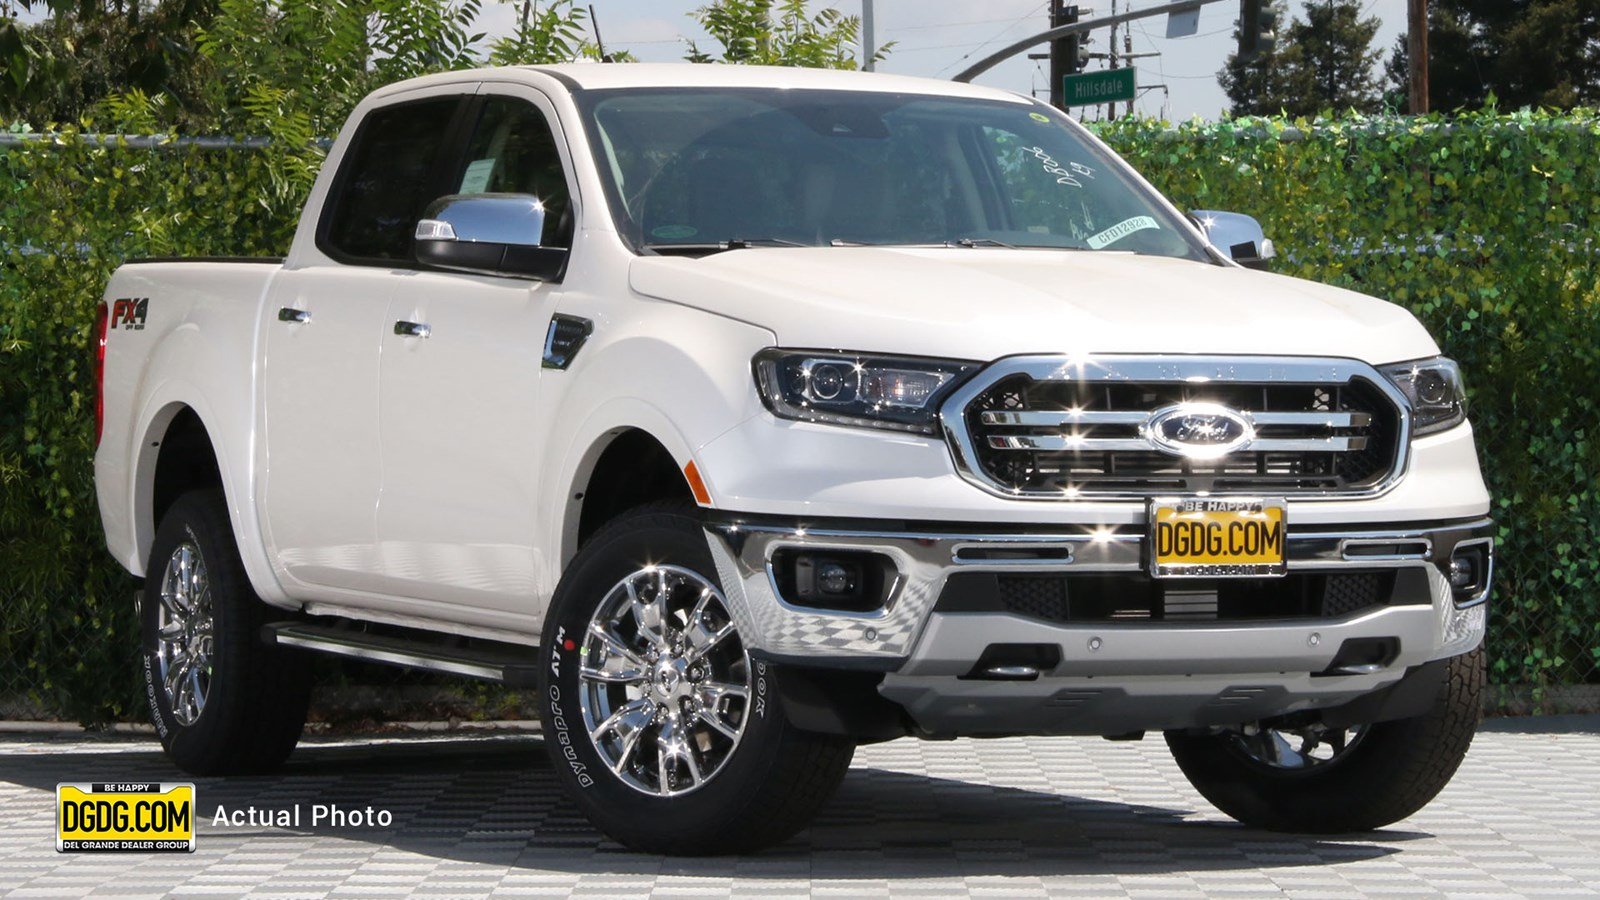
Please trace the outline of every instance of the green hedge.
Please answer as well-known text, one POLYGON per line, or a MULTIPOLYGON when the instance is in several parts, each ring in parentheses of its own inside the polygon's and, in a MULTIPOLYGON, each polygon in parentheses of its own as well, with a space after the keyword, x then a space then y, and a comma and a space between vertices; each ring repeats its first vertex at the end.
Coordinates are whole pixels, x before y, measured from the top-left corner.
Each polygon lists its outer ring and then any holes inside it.
MULTIPOLYGON (((1408 305, 1467 369, 1476 426, 1502 540, 1490 643, 1497 682, 1535 684, 1600 682, 1600 297, 1600 124, 1593 113, 1484 115, 1453 119, 1354 119, 1312 124, 1259 119, 1172 127, 1142 120, 1103 125, 1099 132, 1180 206, 1243 211, 1259 217, 1278 246, 1280 271, 1347 286, 1408 305)), ((91 721, 142 716, 132 661, 136 643, 126 580, 104 552, 91 482, 89 331, 93 307, 112 268, 129 255, 282 254, 290 237, 304 188, 308 155, 175 144, 135 147, 67 135, 0 148, 0 470, 0 707, 21 697, 45 711, 91 721)))
POLYGON ((106 554, 92 483, 93 393, 90 335, 95 306, 113 269, 128 256, 283 253, 291 236, 300 198, 281 188, 277 156, 257 150, 221 150, 170 142, 138 148, 66 134, 48 140, 0 147, 0 468, 0 718, 40 713, 91 721, 144 717, 136 675, 137 638, 130 601, 132 582, 106 554))
POLYGON ((1189 208, 1234 210, 1255 215, 1278 247, 1278 271, 1355 289, 1403 304, 1422 319, 1445 351, 1464 365, 1479 449, 1499 525, 1499 550, 1489 639, 1493 679, 1501 683, 1600 683, 1600 165, 1600 120, 1593 110, 1558 116, 1531 112, 1424 118, 1351 119, 1311 124, 1259 119, 1168 127, 1147 121, 1122 121, 1099 129, 1102 136, 1176 202, 1189 208))

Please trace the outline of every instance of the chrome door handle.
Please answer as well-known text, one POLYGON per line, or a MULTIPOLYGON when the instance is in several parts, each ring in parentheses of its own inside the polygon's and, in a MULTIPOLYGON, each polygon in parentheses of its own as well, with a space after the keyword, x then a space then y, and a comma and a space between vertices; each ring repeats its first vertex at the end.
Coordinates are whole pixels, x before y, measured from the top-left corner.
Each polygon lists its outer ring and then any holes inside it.
POLYGON ((401 336, 425 338, 430 337, 431 329, 428 324, 401 320, 394 323, 394 333, 401 336))
POLYGON ((281 322, 305 324, 311 322, 311 313, 307 310, 298 309, 290 307, 282 307, 278 312, 278 320, 281 322))

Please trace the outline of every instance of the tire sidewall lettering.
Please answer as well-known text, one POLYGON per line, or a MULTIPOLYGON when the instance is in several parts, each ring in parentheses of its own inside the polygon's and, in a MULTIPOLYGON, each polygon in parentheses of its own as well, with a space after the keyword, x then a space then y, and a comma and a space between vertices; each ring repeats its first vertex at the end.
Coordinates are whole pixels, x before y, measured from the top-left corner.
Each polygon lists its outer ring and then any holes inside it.
POLYGON ((757 660, 754 665, 756 677, 754 687, 754 700, 753 707, 755 715, 762 720, 766 720, 768 688, 767 680, 768 666, 765 661, 757 660))
MULTIPOLYGON (((549 716, 547 740, 553 740, 558 748, 561 759, 571 772, 578 786, 587 790, 595 784, 594 778, 589 772, 589 764, 580 757, 579 749, 571 736, 568 715, 563 705, 561 687, 552 680, 547 689, 546 698, 549 716)), ((561 646, 558 642, 551 654, 553 661, 561 655, 561 646)), ((559 667, 553 663, 552 671, 559 674, 559 667)))
POLYGON ((146 696, 152 712, 151 719, 160 739, 166 741, 170 735, 170 729, 167 723, 167 717, 163 708, 159 701, 156 686, 157 679, 154 671, 151 653, 147 652, 143 656, 142 662, 143 672, 146 684, 146 696))

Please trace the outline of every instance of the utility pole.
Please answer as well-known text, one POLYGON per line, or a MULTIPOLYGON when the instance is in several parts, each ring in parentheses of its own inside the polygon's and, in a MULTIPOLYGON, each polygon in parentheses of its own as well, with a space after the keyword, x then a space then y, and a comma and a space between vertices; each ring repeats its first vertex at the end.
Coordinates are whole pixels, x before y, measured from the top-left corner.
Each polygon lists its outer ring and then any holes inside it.
MULTIPOLYGON (((1108 68, 1113 70, 1119 68, 1118 62, 1116 38, 1117 25, 1115 21, 1111 26, 1108 50, 1108 68)), ((1107 120, 1113 122, 1116 118, 1115 102, 1108 102, 1106 106, 1107 120)), ((1111 16, 1116 17, 1118 4, 1117 0, 1111 0, 1111 16)))
POLYGON ((1426 114, 1429 110, 1430 97, 1428 33, 1428 0, 1408 0, 1408 35, 1407 48, 1409 72, 1408 84, 1409 110, 1414 115, 1426 114))
MULTIPOLYGON (((1065 75, 1077 73, 1081 67, 1079 55, 1081 35, 1074 34, 1050 42, 1049 53, 1049 101, 1052 106, 1065 110, 1066 106, 1063 93, 1065 75)), ((1062 0, 1050 0, 1050 28, 1079 22, 1080 8, 1075 5, 1068 5, 1062 0)))
POLYGON ((863 54, 864 60, 862 66, 863 71, 872 71, 876 68, 874 58, 876 51, 874 16, 874 0, 862 0, 862 12, 861 19, 863 54))
MULTIPOLYGON (((1132 66, 1134 57, 1132 50, 1131 22, 1128 27, 1124 28, 1124 53, 1123 57, 1127 64, 1132 66)), ((1134 114, 1134 99, 1130 98, 1127 102, 1125 110, 1125 115, 1131 118, 1134 114)))

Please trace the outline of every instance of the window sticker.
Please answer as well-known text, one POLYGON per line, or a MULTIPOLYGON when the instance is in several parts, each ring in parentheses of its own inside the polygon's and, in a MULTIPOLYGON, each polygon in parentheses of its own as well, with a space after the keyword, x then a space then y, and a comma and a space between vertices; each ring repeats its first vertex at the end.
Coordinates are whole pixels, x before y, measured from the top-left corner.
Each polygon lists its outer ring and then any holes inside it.
POLYGON ((1048 116, 1038 112, 1030 112, 1029 114, 1030 118, 1036 122, 1043 123, 1049 123, 1050 120, 1048 116))
POLYGON ((475 160, 468 164, 462 179, 458 193, 469 194, 486 192, 497 160, 493 158, 475 160))
POLYGON ((652 237, 667 239, 684 239, 694 237, 699 231, 693 226, 678 224, 669 224, 656 227, 651 232, 652 237))
POLYGON ((1091 249, 1099 250, 1135 232, 1150 229, 1160 229, 1158 223, 1151 216, 1137 216, 1123 221, 1087 238, 1086 242, 1091 249))
POLYGON ((1043 148, 1035 146, 1023 148, 1023 152, 1032 154, 1039 162, 1046 173, 1057 176, 1056 183, 1081 188, 1083 184, 1081 179, 1093 179, 1094 169, 1072 161, 1065 168, 1043 148))

